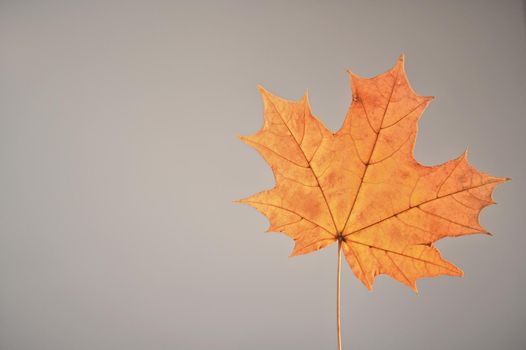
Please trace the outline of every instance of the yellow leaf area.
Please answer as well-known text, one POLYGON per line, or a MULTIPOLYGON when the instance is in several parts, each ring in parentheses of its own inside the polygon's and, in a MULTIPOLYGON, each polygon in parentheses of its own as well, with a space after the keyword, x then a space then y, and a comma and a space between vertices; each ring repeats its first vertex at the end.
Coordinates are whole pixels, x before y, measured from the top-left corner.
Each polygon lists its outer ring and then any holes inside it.
POLYGON ((441 238, 488 232, 478 223, 481 209, 494 203, 491 195, 497 185, 508 180, 482 173, 469 164, 466 153, 455 159, 436 166, 424 166, 414 159, 413 150, 417 133, 417 121, 433 97, 418 96, 409 85, 401 57, 392 69, 373 78, 362 78, 350 72, 353 100, 341 129, 336 134, 328 130, 311 112, 307 96, 297 102, 279 98, 260 87, 264 105, 264 127, 254 135, 240 138, 259 152, 273 169, 276 184, 274 188, 256 194, 240 201, 256 208, 270 220, 269 231, 283 232, 295 241, 292 257, 319 250, 341 240, 342 250, 354 274, 371 290, 377 274, 386 274, 416 290, 417 278, 441 275, 461 276, 464 272, 443 258, 432 244, 441 238))

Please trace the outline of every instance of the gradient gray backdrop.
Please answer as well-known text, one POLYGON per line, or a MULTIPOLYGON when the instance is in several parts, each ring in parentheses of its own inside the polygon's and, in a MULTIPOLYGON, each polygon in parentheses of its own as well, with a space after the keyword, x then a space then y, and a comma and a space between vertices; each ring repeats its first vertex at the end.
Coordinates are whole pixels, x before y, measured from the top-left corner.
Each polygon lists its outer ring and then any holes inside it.
POLYGON ((343 269, 342 318, 344 349, 495 349, 526 350, 526 174, 526 73, 525 7, 518 1, 424 1, 273 2, 213 1, 2 1, 0 5, 0 350, 329 349, 336 348, 335 309, 336 246, 300 258, 288 259, 293 241, 279 234, 265 234, 267 220, 254 210, 231 201, 273 186, 272 172, 256 152, 240 142, 235 135, 254 133, 262 124, 262 107, 256 83, 285 98, 296 99, 308 88, 313 110, 333 131, 340 126, 351 99, 346 68, 368 77, 392 67, 400 53, 405 53, 407 73, 417 93, 437 96, 421 119, 415 158, 428 165, 450 160, 469 147, 472 164, 492 174, 512 177, 513 181, 498 188, 494 198, 500 203, 485 210, 480 220, 495 237, 478 235, 439 242, 443 255, 465 270, 465 278, 442 278, 419 280, 420 296, 388 277, 379 277, 372 293, 357 281, 346 264, 343 269))

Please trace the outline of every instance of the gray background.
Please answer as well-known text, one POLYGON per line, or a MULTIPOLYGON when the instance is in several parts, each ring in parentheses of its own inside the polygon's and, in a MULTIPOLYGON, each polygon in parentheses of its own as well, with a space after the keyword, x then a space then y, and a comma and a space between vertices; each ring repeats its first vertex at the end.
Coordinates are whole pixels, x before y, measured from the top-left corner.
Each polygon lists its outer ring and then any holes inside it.
POLYGON ((357 281, 346 264, 343 269, 343 338, 345 349, 526 349, 526 242, 524 202, 526 186, 525 166, 526 48, 523 2, 516 1, 426 1, 281 2, 69 1, 1 1, 0 10, 0 350, 149 349, 335 349, 335 318, 336 247, 289 260, 292 240, 277 234, 265 234, 266 219, 250 207, 235 205, 231 201, 273 186, 272 172, 256 152, 236 139, 236 134, 252 134, 262 125, 262 105, 255 85, 260 82, 271 91, 289 99, 299 98, 308 87, 314 112, 334 131, 340 126, 351 98, 345 69, 370 77, 392 67, 400 53, 406 53, 406 70, 417 93, 437 96, 421 120, 415 158, 428 165, 454 158, 469 146, 472 164, 495 175, 512 177, 513 181, 498 188, 494 198, 501 203, 486 209, 480 219, 494 237, 480 235, 446 240, 438 244, 444 255, 466 271, 465 277, 420 280, 420 296, 388 277, 379 277, 372 293, 357 281))

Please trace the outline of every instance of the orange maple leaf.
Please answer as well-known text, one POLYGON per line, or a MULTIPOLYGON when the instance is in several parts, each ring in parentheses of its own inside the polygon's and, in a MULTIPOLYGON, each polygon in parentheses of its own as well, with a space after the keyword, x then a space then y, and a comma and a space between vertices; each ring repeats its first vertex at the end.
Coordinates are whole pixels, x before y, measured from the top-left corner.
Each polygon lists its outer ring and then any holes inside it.
POLYGON ((433 243, 441 238, 488 232, 479 224, 479 212, 486 206, 494 203, 491 194, 497 185, 508 180, 482 173, 468 163, 466 151, 458 158, 436 166, 424 166, 414 159, 413 150, 417 133, 417 122, 432 97, 418 96, 409 85, 401 57, 392 69, 373 78, 362 78, 350 72, 353 100, 341 129, 335 133, 330 132, 311 112, 307 96, 298 101, 283 100, 260 87, 264 105, 264 127, 254 135, 240 138, 253 147, 266 159, 274 172, 276 185, 273 189, 261 192, 240 201, 256 208, 270 220, 269 231, 283 232, 296 241, 292 256, 304 254, 321 249, 337 242, 354 274, 371 290, 377 274, 386 274, 416 290, 417 278, 441 275, 461 276, 463 272, 453 264, 443 259, 433 243))

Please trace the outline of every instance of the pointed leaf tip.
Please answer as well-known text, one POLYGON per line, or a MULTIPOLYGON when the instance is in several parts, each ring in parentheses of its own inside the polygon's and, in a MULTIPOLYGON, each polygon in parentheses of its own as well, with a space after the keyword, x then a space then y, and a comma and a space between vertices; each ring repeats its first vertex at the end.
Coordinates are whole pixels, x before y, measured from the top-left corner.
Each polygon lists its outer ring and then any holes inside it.
POLYGON ((400 70, 404 71, 405 69, 405 58, 404 54, 401 54, 392 69, 393 70, 400 70))
POLYGON ((411 284, 411 288, 416 295, 418 296, 420 295, 419 290, 415 282, 412 286, 411 284))

